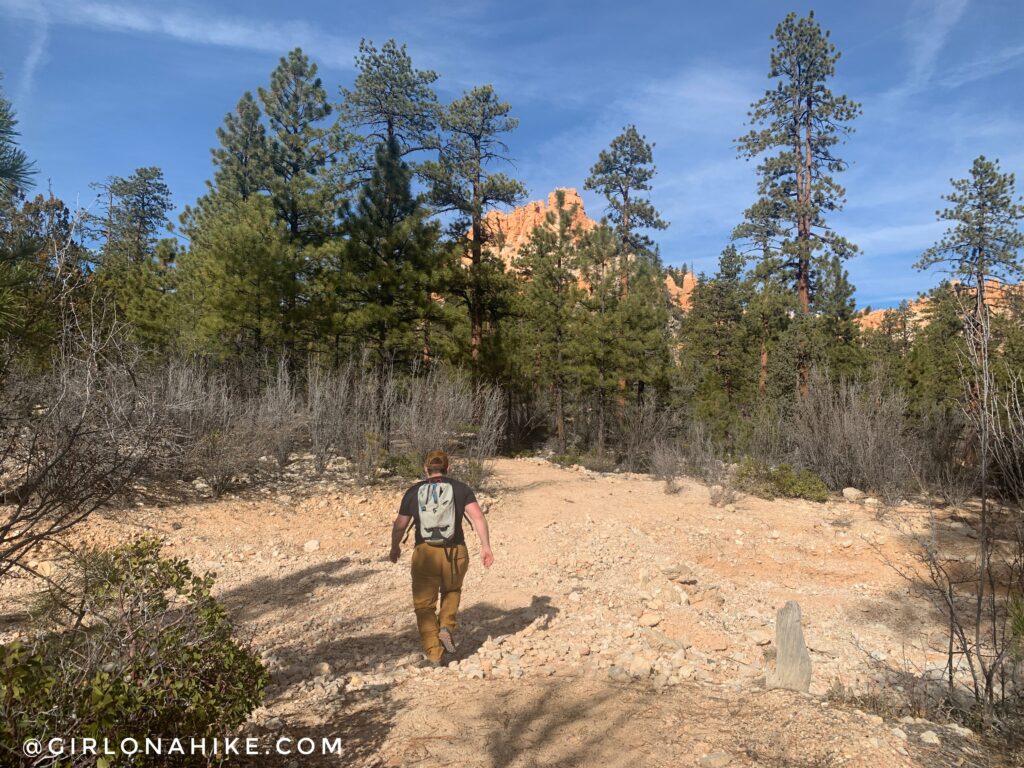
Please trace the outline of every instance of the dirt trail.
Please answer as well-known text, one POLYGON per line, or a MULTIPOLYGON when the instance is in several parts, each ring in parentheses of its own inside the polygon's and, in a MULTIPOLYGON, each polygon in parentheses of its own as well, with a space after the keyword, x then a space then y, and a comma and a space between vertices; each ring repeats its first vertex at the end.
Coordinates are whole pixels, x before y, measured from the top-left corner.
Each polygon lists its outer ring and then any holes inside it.
MULTIPOLYGON (((906 766, 985 765, 971 736, 924 721, 894 722, 831 704, 823 697, 835 681, 866 694, 878 683, 879 666, 908 657, 918 664, 940 664, 942 630, 921 594, 891 568, 911 565, 911 543, 901 529, 861 504, 742 499, 724 510, 710 506, 707 488, 692 482, 670 497, 656 481, 635 475, 599 475, 531 459, 497 461, 493 490, 480 495, 490 522, 497 564, 486 572, 479 563, 475 536, 467 531, 473 558, 464 589, 459 660, 444 669, 420 670, 408 577, 408 544, 398 565, 386 561, 388 531, 402 491, 398 486, 359 489, 338 476, 313 481, 298 468, 278 489, 221 501, 136 510, 130 525, 112 520, 91 522, 86 538, 103 542, 149 531, 167 537, 169 550, 217 573, 219 596, 262 653, 273 674, 266 705, 254 715, 251 730, 258 735, 341 736, 346 744, 343 757, 279 759, 280 765, 555 766, 906 766), (772 650, 774 613, 787 600, 799 600, 814 667, 811 696, 763 689, 763 674, 772 650), (938 745, 921 741, 927 730, 938 736, 938 745)), ((889 513, 911 526, 924 522, 924 512, 907 508, 889 513)))

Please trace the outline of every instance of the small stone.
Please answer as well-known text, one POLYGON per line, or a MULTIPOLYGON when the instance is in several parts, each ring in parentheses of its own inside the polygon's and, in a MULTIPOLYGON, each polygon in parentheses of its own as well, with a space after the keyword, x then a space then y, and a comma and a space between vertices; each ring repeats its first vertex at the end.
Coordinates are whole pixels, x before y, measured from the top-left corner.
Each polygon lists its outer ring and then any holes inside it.
POLYGON ((775 540, 779 539, 781 535, 779 531, 777 530, 772 530, 769 534, 769 538, 775 540))
POLYGON ((265 722, 265 727, 271 730, 281 730, 284 726, 282 719, 278 717, 271 717, 265 722))
POLYGON ((723 752, 714 752, 701 757, 699 762, 700 768, 725 768, 732 763, 732 757, 729 753, 723 752))
POLYGON ((645 678, 649 676, 651 672, 651 666, 649 662, 639 656, 635 656, 628 662, 627 670, 630 676, 634 678, 645 678))
POLYGON ((697 579, 691 568, 684 564, 679 564, 666 568, 663 572, 668 579, 679 584, 690 584, 692 585, 697 583, 697 579))
POLYGON ((608 677, 615 682, 626 682, 630 680, 630 675, 626 670, 618 666, 613 666, 608 669, 608 677))
POLYGON ((52 578, 56 573, 56 567, 54 563, 47 561, 38 563, 38 564, 35 568, 36 572, 43 578, 52 578))
POLYGON ((871 497, 863 499, 863 503, 867 506, 879 506, 881 502, 877 498, 871 497))
POLYGON ((757 646, 766 646, 770 644, 772 639, 771 635, 768 631, 760 629, 756 629, 747 633, 748 638, 757 646))
POLYGON ((315 676, 322 676, 329 675, 332 670, 330 665, 326 662, 319 662, 313 669, 315 676))
POLYGON ((864 492, 854 487, 847 487, 842 490, 843 497, 848 501, 859 501, 865 497, 864 492))
POLYGON ((305 552, 310 553, 314 552, 320 549, 320 542, 315 539, 310 539, 304 543, 303 548, 305 552))
POLYGON ((568 599, 573 602, 580 602, 582 598, 580 593, 574 591, 569 594, 568 599))
POLYGON ((639 625, 646 627, 654 627, 661 623, 662 617, 655 613, 644 613, 639 618, 639 625))
POLYGON ((926 730, 920 734, 919 738, 922 743, 933 746, 937 746, 941 745, 941 740, 935 732, 931 730, 926 730))
POLYGON ((172 530, 178 530, 182 529, 183 525, 180 521, 172 521, 171 526, 172 530))
POLYGON ((905 731, 899 728, 892 728, 892 734, 902 741, 906 741, 908 737, 905 731))

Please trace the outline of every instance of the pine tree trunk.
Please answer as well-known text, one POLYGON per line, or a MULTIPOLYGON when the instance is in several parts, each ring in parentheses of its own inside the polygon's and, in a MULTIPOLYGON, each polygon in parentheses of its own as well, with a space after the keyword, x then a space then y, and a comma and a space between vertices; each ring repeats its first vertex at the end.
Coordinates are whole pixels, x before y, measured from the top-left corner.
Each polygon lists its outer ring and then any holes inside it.
POLYGON ((479 184, 475 181, 473 185, 473 210, 471 226, 472 239, 470 244, 471 256, 471 267, 469 309, 471 329, 470 350, 472 373, 475 382, 479 382, 481 371, 481 352, 483 333, 483 300, 479 274, 482 266, 484 230, 482 220, 482 208, 479 204, 479 184))
POLYGON ((768 347, 768 320, 766 315, 762 315, 760 346, 760 362, 757 387, 759 400, 763 401, 766 395, 768 374, 768 364, 769 360, 768 347))
MULTIPOLYGON (((812 187, 811 124, 812 103, 809 98, 804 113, 804 133, 802 145, 798 147, 797 156, 802 167, 797 168, 797 200, 799 209, 797 225, 798 231, 797 235, 798 241, 797 290, 802 313, 805 318, 809 318, 811 314, 810 279, 811 261, 811 216, 810 211, 812 187)), ((800 398, 805 399, 808 393, 809 365, 806 332, 801 335, 798 353, 798 374, 800 398)))
POLYGON ((563 393, 561 383, 557 376, 553 384, 554 408, 556 435, 558 450, 560 454, 565 452, 566 443, 565 436, 565 427, 563 403, 563 393))

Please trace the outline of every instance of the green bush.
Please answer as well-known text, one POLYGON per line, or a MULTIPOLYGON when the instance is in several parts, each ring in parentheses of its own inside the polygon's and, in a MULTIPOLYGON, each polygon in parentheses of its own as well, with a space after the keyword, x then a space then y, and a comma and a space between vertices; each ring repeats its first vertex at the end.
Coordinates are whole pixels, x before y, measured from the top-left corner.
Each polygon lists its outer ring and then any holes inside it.
POLYGON ((781 464, 771 468, 746 456, 739 464, 736 470, 735 481, 738 488, 746 493, 771 500, 778 496, 789 498, 800 498, 818 502, 828 501, 828 489, 822 480, 813 473, 805 469, 798 470, 787 464, 781 464))
POLYGON ((826 502, 829 497, 828 488, 822 480, 812 472, 806 469, 796 470, 787 464, 780 464, 771 471, 772 482, 780 495, 790 498, 799 498, 822 503, 826 502))
POLYGON ((414 479, 420 478, 423 473, 423 455, 417 452, 408 452, 402 454, 392 455, 388 457, 385 466, 388 472, 401 478, 414 479))
POLYGON ((614 457, 609 454, 605 454, 593 452, 580 453, 574 449, 562 454, 555 454, 550 457, 550 461, 565 467, 578 465, 595 472, 607 473, 616 471, 618 467, 614 457))
MULTIPOLYGON (((258 657, 235 638, 232 625, 223 608, 211 597, 212 577, 193 575, 185 560, 161 558, 158 540, 146 539, 112 550, 87 552, 77 558, 72 569, 59 585, 49 587, 39 604, 36 630, 29 639, 0 646, 0 764, 18 764, 24 739, 92 737, 118 744, 125 738, 208 738, 229 736, 261 702, 268 677, 258 657)), ((126 766, 158 764, 166 757, 137 755, 98 760, 97 765, 126 766)))
POLYGON ((745 493, 770 500, 774 499, 778 493, 772 481, 771 471, 770 467, 751 458, 745 456, 739 463, 735 471, 734 480, 737 489, 745 493))

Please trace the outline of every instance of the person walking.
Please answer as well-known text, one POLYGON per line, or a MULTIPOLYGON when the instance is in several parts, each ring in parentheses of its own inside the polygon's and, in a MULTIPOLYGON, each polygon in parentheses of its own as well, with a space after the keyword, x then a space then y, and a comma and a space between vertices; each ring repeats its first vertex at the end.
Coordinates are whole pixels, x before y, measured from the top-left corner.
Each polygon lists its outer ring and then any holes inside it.
POLYGON ((463 529, 463 519, 468 517, 480 541, 482 566, 489 568, 495 561, 490 545, 487 521, 472 490, 459 480, 447 476, 449 460, 445 451, 433 450, 426 455, 424 463, 425 479, 411 486, 404 495, 392 529, 390 561, 396 564, 400 557, 402 541, 411 524, 415 533, 415 544, 411 562, 412 592, 416 619, 424 654, 428 662, 440 666, 445 652, 454 655, 456 648, 457 616, 464 577, 470 562, 463 529))

